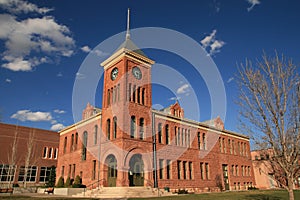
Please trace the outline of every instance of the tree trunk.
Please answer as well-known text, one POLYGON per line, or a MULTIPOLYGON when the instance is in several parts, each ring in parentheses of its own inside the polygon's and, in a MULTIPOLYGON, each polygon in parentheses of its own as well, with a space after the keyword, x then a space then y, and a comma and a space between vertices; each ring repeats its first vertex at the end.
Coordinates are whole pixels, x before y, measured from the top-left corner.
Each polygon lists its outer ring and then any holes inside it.
POLYGON ((290 187, 288 191, 289 195, 289 200, 294 200, 294 195, 292 187, 290 190, 290 187))
POLYGON ((294 196, 293 189, 294 189, 293 182, 293 178, 288 177, 288 186, 289 200, 294 200, 294 196))

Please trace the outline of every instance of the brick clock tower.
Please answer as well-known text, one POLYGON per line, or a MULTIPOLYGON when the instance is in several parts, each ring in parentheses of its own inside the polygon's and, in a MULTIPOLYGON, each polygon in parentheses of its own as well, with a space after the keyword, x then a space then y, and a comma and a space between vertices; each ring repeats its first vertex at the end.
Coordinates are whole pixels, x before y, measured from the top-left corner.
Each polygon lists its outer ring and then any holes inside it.
POLYGON ((153 182, 153 163, 152 124, 152 112, 151 67, 155 62, 149 58, 130 40, 129 25, 129 10, 128 12, 128 20, 126 37, 124 43, 107 59, 100 65, 104 67, 104 76, 102 108, 102 130, 101 149, 102 175, 107 181, 107 186, 144 186, 149 182, 153 182))

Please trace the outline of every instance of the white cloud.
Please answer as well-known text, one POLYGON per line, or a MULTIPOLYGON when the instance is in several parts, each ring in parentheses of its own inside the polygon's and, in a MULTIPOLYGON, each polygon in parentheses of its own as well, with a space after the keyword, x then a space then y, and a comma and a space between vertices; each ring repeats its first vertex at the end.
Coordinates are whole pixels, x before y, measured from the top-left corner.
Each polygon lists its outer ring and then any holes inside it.
POLYGON ((63 125, 64 124, 59 123, 57 124, 52 125, 50 129, 53 131, 59 131, 63 129, 64 128, 66 127, 63 125))
POLYGON ((8 79, 8 77, 5 81, 5 82, 10 83, 11 83, 11 79, 8 79))
POLYGON ((205 37, 205 38, 200 41, 203 47, 205 48, 209 46, 215 39, 215 36, 217 31, 215 30, 213 30, 213 31, 210 35, 205 37))
POLYGON ((66 111, 57 109, 56 110, 55 108, 54 113, 62 114, 66 113, 66 111))
POLYGON ((226 43, 220 40, 216 40, 210 45, 211 49, 210 53, 213 54, 220 51, 220 50, 225 44, 226 43))
POLYGON ((189 85, 187 84, 185 84, 181 86, 177 89, 176 93, 177 91, 177 94, 185 94, 189 92, 189 85))
POLYGON ((234 79, 234 77, 230 77, 227 81, 227 83, 229 83, 233 81, 234 79))
POLYGON ((96 49, 97 50, 93 50, 88 46, 86 45, 82 47, 81 46, 81 50, 86 53, 93 53, 100 57, 103 57, 109 55, 109 54, 100 50, 96 49))
POLYGON ((23 0, 0 0, 0 7, 9 12, 14 14, 23 13, 36 12, 40 14, 44 14, 54 9, 44 8, 40 8, 36 6, 36 5, 23 0))
POLYGON ((257 5, 261 3, 259 0, 246 0, 250 5, 251 3, 251 6, 247 8, 248 12, 249 12, 253 9, 255 5, 257 5))
POLYGON ((86 45, 87 46, 83 46, 81 49, 82 51, 87 53, 91 52, 91 51, 90 47, 86 45))
POLYGON ((176 101, 181 99, 181 97, 175 97, 177 96, 169 98, 169 100, 174 101, 175 100, 176 101))
POLYGON ((57 75, 57 77, 62 77, 63 75, 60 71, 57 75))
POLYGON ((209 50, 209 55, 212 55, 218 52, 220 52, 220 50, 225 44, 225 42, 220 40, 217 40, 216 37, 217 30, 213 30, 211 34, 205 37, 199 42, 201 43, 203 48, 205 48, 208 52, 209 50))
POLYGON ((5 63, 1 66, 14 71, 31 71, 35 67, 43 63, 47 63, 51 62, 51 56, 55 57, 60 56, 69 57, 73 54, 73 50, 75 46, 75 42, 71 36, 71 32, 66 25, 58 24, 53 16, 37 16, 48 12, 52 9, 43 8, 39 8, 34 4, 18 0, 0 0, 0 8, 8 11, 14 14, 33 12, 35 17, 30 19, 30 17, 20 20, 14 15, 6 13, 7 14, 0 14, 0 40, 3 40, 5 45, 5 50, 2 55, 2 59, 5 63))
POLYGON ((29 110, 19 110, 19 111, 11 116, 11 118, 20 120, 21 121, 30 121, 34 122, 45 121, 51 121, 52 119, 51 113, 47 112, 40 112, 42 111, 33 112, 29 110))

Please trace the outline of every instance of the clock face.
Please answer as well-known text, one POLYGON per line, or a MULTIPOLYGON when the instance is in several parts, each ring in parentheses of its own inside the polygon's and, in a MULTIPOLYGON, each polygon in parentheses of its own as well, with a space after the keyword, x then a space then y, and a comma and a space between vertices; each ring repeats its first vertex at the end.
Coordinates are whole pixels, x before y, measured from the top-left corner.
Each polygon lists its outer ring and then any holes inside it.
POLYGON ((133 66, 132 73, 133 75, 136 79, 140 80, 142 77, 142 73, 139 67, 135 66, 134 68, 133 66))
POLYGON ((114 68, 111 72, 111 79, 114 80, 117 78, 118 72, 118 68, 114 68))

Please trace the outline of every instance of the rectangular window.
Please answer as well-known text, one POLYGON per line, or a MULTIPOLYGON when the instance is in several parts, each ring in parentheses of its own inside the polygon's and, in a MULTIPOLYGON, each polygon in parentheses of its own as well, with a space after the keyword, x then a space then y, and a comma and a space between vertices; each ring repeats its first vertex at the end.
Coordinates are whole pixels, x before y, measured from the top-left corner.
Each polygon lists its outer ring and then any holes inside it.
POLYGON ((78 149, 77 148, 78 140, 78 133, 76 131, 75 138, 75 146, 74 150, 78 149))
POLYGON ((163 179, 163 159, 159 159, 159 178, 162 179, 163 179))
POLYGON ((135 137, 136 127, 136 120, 135 116, 131 116, 131 120, 130 133, 130 137, 133 138, 135 137))
POLYGON ((132 100, 131 95, 132 91, 131 90, 132 85, 131 87, 131 83, 129 83, 128 90, 128 98, 130 102, 132 100))
POLYGON ((236 176, 239 176, 239 172, 238 165, 236 165, 236 176))
POLYGON ((145 105, 145 88, 143 88, 142 91, 142 105, 145 105))
POLYGON ((58 148, 55 148, 54 151, 54 159, 57 159, 58 155, 58 148))
POLYGON ((223 149, 223 153, 226 153, 226 149, 225 138, 222 139, 223 149))
POLYGON ((44 147, 43 154, 43 158, 47 158, 48 147, 44 147))
POLYGON ((169 126, 170 125, 166 124, 165 129, 166 143, 166 144, 170 144, 170 139, 169 130, 169 126))
POLYGON ((205 173, 207 181, 209 178, 210 180, 209 173, 209 167, 208 163, 205 163, 205 173))
POLYGON ((231 154, 232 154, 232 150, 231 141, 232 140, 228 139, 228 145, 230 153, 231 154))
POLYGON ((202 180, 204 180, 204 176, 205 178, 204 173, 204 163, 201 162, 200 165, 200 175, 202 180))
POLYGON ((174 130, 175 134, 175 145, 179 144, 178 143, 177 133, 177 129, 176 125, 174 130))
POLYGON ((110 89, 108 89, 107 92, 107 106, 111 105, 110 104, 110 89))
POLYGON ((235 166, 233 164, 231 167, 231 172, 232 176, 235 176, 234 170, 235 172, 235 166))
POLYGON ((167 179, 170 179, 171 177, 171 160, 167 160, 167 168, 166 166, 167 170, 167 179))
POLYGON ((64 145, 63 152, 66 153, 67 143, 67 137, 65 137, 64 140, 64 145))
POLYGON ((205 169, 206 175, 206 179, 209 180, 210 178, 209 168, 209 164, 207 163, 205 163, 205 169))
POLYGON ((203 149, 206 150, 206 136, 204 132, 202 136, 203 142, 202 141, 203 144, 203 149))
POLYGON ((158 125, 158 143, 162 143, 162 125, 160 122, 158 125))
POLYGON ((178 144, 180 147, 181 141, 180 128, 178 126, 178 144))
POLYGON ((178 179, 181 179, 181 161, 177 161, 177 169, 178 179))
POLYGON ((6 165, 0 164, 0 182, 12 182, 14 179, 16 168, 14 165, 6 165))
POLYGON ((49 148, 48 158, 51 159, 52 158, 53 148, 49 148))
POLYGON ((181 146, 184 146, 185 144, 185 132, 183 128, 182 127, 181 135, 182 133, 182 137, 180 138, 182 138, 182 142, 181 146))
POLYGON ((37 171, 37 167, 35 166, 29 166, 27 169, 27 174, 26 171, 25 166, 21 166, 20 168, 18 180, 20 182, 26 181, 27 182, 36 182, 37 171))
POLYGON ((197 137, 197 142, 198 150, 202 149, 201 148, 201 136, 199 131, 197 137))
POLYGON ((71 143, 70 150, 71 152, 74 151, 74 138, 75 140, 74 135, 73 133, 71 136, 71 143))
POLYGON ((134 85, 133 88, 133 99, 132 97, 133 102, 136 102, 136 85, 134 85))
POLYGON ((193 179, 193 167, 192 162, 189 162, 189 179, 193 179))
POLYGON ((187 179, 187 162, 185 161, 183 161, 183 179, 187 179))
POLYGON ((92 180, 95 180, 96 178, 96 160, 93 160, 93 165, 92 176, 92 180))
POLYGON ((98 144, 97 143, 98 133, 98 127, 99 126, 95 125, 94 130, 94 145, 98 144))
POLYGON ((40 170, 40 175, 39 182, 47 182, 49 179, 50 173, 51 171, 51 167, 41 167, 40 170))

